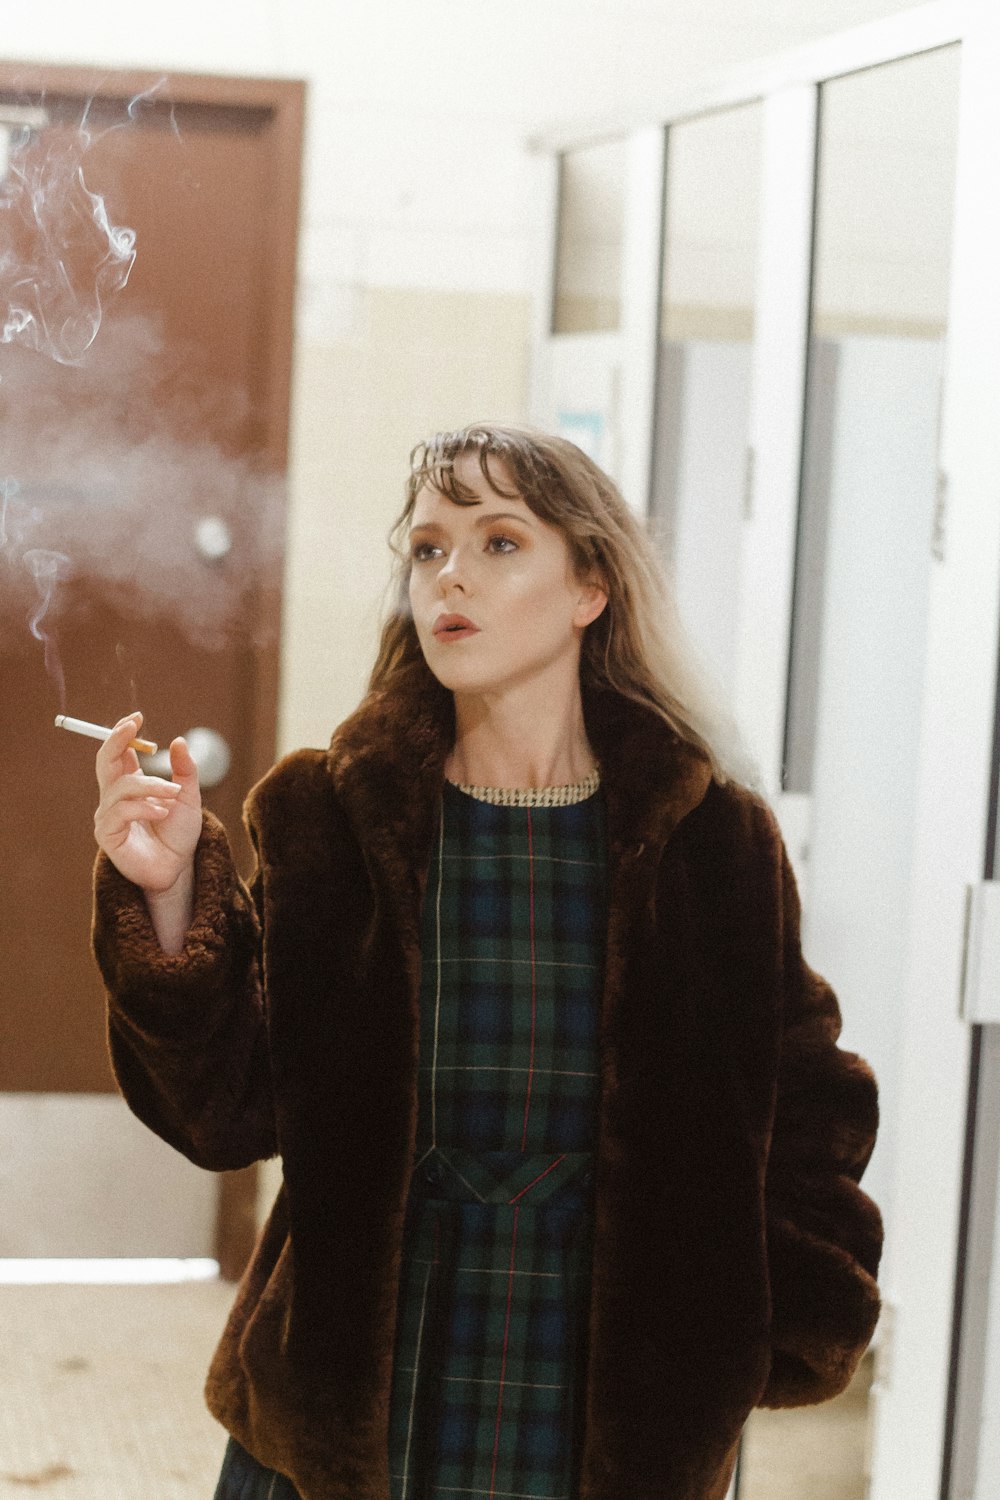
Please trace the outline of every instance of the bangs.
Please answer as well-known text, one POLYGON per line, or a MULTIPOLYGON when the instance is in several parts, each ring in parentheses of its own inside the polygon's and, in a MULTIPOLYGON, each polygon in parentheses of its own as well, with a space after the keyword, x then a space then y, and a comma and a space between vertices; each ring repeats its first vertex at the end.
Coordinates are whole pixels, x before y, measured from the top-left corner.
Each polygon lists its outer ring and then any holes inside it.
MULTIPOLYGON (((455 472, 455 461, 461 454, 474 454, 486 485, 497 497, 522 500, 535 515, 561 531, 569 547, 574 567, 581 574, 596 565, 604 569, 604 555, 593 503, 601 504, 600 488, 592 482, 591 470, 601 479, 600 472, 583 453, 564 440, 516 427, 477 423, 461 429, 436 433, 411 449, 405 508, 393 528, 391 543, 402 542, 408 530, 418 494, 427 485, 464 508, 478 503, 479 497, 455 472), (513 488, 506 488, 488 466, 491 458, 504 464, 513 488), (567 470, 563 447, 583 470, 577 477, 579 494, 567 470)), ((394 547, 408 575, 410 561, 401 548, 394 547)))
POLYGON ((474 491, 460 481, 455 472, 455 459, 462 453, 475 453, 483 476, 489 488, 502 498, 527 498, 518 487, 509 490, 502 487, 490 471, 488 461, 491 456, 504 461, 517 477, 519 467, 516 454, 509 444, 499 441, 494 433, 486 429, 473 427, 454 431, 437 433, 431 438, 416 445, 410 453, 410 473, 407 485, 408 509, 412 507, 418 493, 425 485, 432 487, 460 506, 478 502, 474 491))

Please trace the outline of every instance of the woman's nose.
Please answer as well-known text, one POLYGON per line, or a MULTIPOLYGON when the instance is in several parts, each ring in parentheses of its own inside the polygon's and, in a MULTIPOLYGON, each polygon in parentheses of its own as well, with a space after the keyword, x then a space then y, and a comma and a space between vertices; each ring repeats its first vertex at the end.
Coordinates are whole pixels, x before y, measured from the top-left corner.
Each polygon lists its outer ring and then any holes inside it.
POLYGON ((438 575, 438 583, 443 592, 452 587, 458 586, 465 590, 465 571, 463 563, 456 553, 452 552, 439 570, 438 575))

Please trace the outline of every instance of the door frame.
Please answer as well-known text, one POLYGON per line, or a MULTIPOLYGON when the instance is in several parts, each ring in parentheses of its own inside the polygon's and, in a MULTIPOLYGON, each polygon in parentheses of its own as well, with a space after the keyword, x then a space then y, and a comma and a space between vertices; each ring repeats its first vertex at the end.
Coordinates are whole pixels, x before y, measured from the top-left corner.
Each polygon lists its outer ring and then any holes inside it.
MULTIPOLYGON (((151 93, 160 101, 215 108, 225 107, 258 113, 272 140, 270 200, 270 272, 265 281, 267 302, 261 309, 264 377, 257 412, 257 451, 270 472, 287 477, 288 468, 296 280, 306 88, 302 80, 90 67, 0 60, 0 94, 35 104, 41 99, 70 96, 126 103, 151 93)), ((253 666, 250 712, 246 729, 251 783, 264 775, 275 759, 279 697, 282 580, 280 564, 259 582, 252 610, 256 626, 250 650, 253 666)), ((215 1237, 216 1256, 224 1279, 239 1279, 256 1239, 258 1174, 254 1167, 220 1175, 215 1237)), ((276 522, 278 535, 285 531, 285 494, 276 488, 273 501, 282 508, 276 522)))

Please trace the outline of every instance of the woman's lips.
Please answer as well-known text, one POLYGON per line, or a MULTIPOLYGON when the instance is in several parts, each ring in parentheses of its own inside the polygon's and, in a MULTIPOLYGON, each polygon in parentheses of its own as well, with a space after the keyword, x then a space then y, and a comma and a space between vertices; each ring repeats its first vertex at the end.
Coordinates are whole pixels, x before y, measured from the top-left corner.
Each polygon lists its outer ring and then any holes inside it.
POLYGON ((442 616, 434 625, 433 632, 435 640, 450 641, 466 638, 479 632, 477 627, 465 617, 454 615, 442 616))

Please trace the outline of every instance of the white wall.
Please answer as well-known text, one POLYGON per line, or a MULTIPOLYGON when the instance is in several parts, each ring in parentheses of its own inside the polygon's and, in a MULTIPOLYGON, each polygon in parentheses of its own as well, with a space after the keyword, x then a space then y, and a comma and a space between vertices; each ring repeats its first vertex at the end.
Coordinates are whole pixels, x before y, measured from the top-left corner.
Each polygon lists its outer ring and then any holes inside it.
POLYGON ((138 1257, 149 1255, 196 1257, 213 1255, 217 1190, 212 1179, 148 1130, 117 1095, 17 1094, 0 1096, 0 1257, 138 1257))

